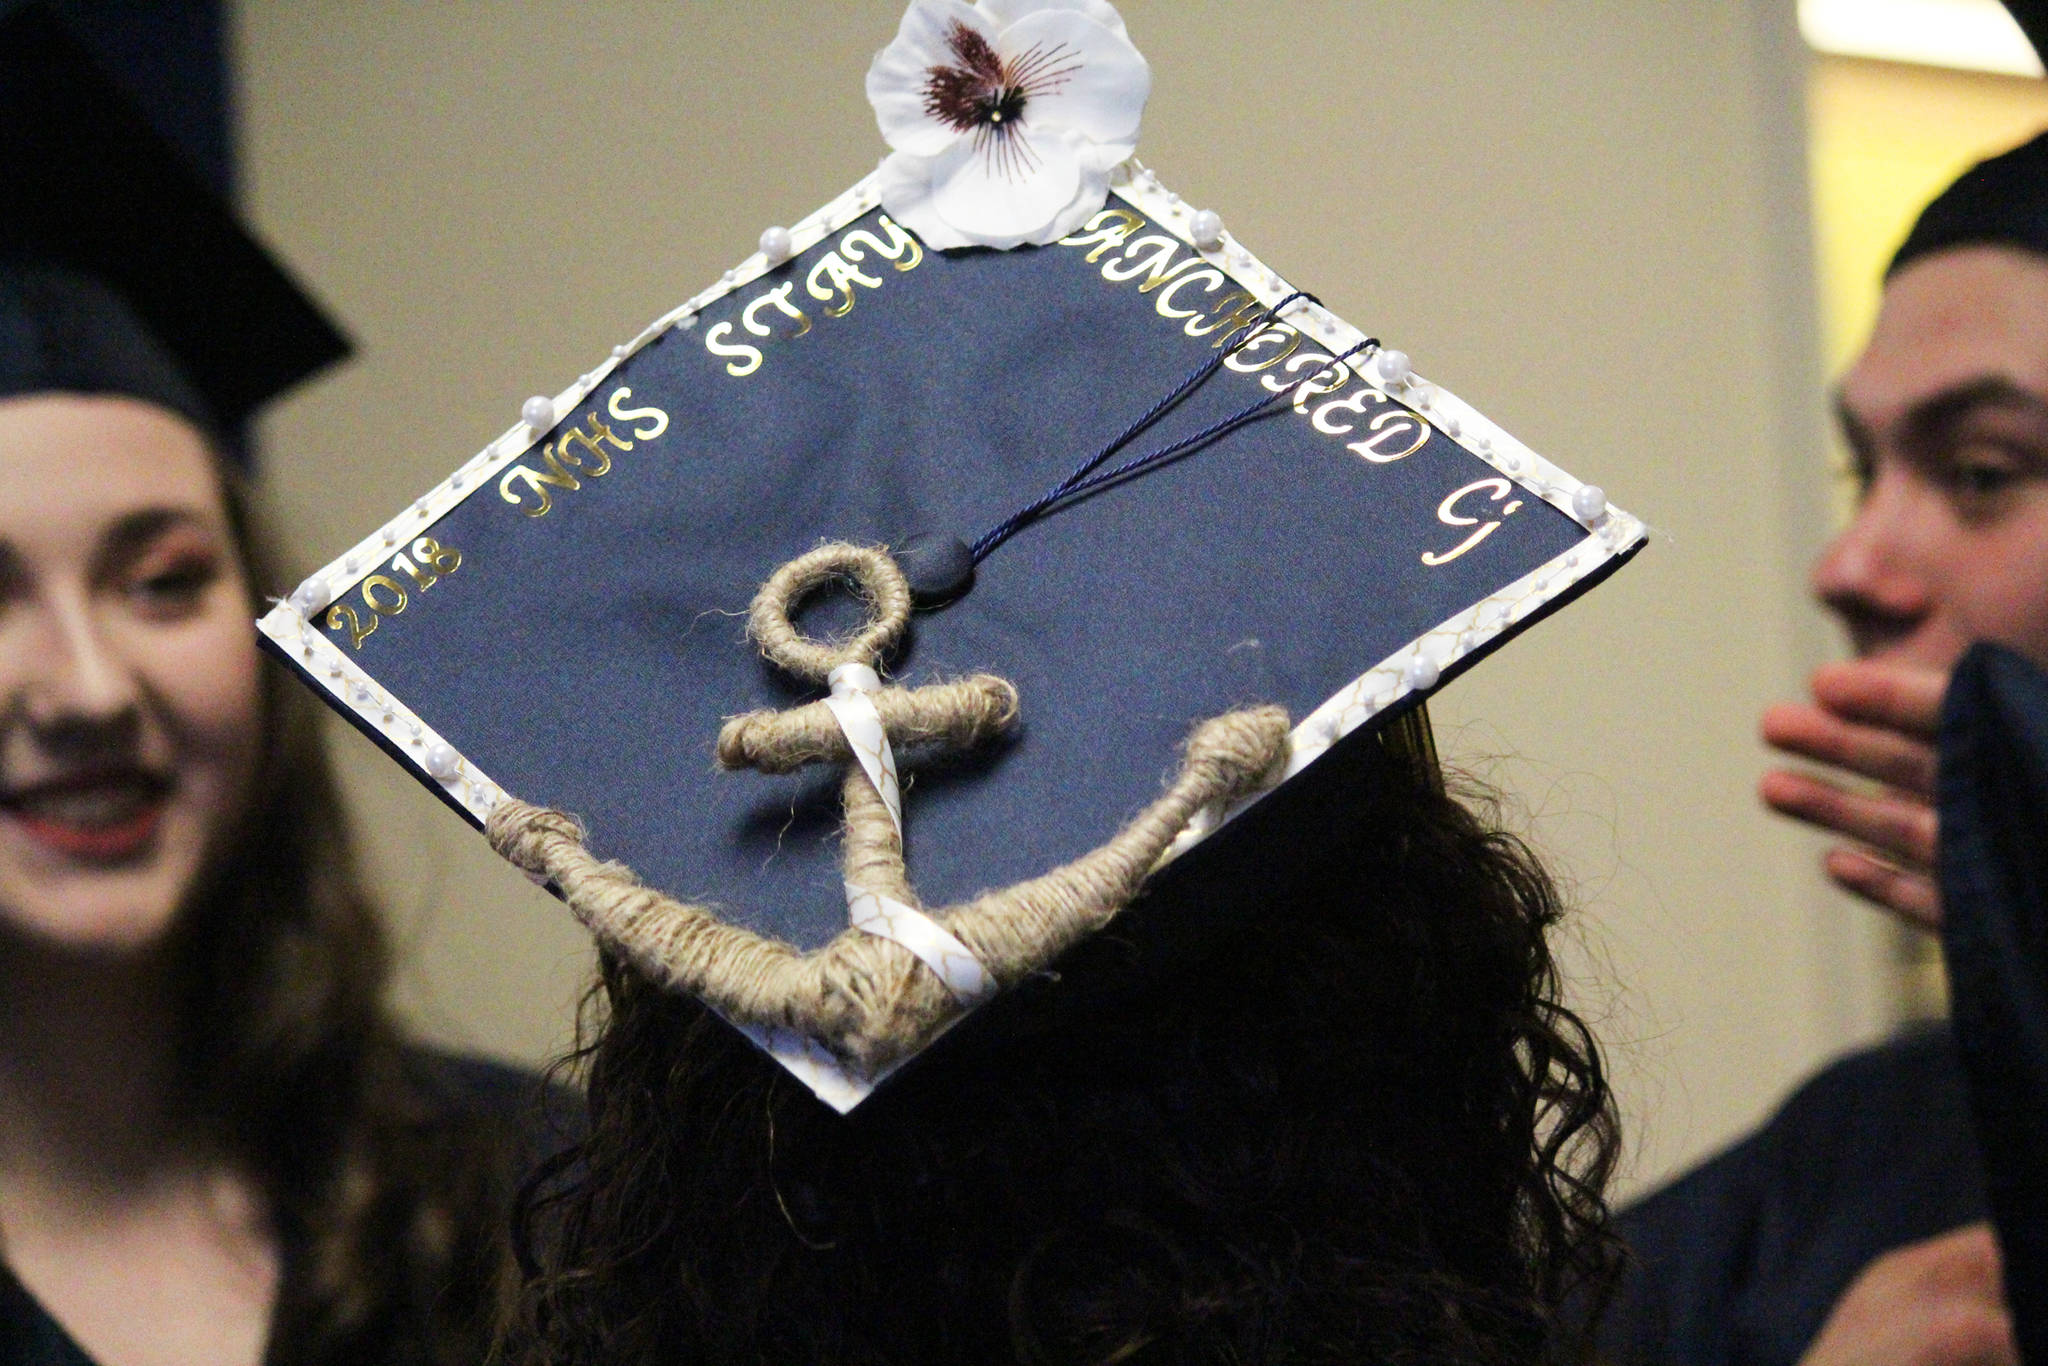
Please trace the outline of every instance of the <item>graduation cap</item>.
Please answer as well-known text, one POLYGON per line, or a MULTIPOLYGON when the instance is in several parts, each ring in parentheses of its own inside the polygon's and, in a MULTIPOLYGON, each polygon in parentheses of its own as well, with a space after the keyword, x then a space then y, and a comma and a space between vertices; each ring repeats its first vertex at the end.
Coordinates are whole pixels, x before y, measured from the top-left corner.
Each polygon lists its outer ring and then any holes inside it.
POLYGON ((843 1111, 966 1017, 997 1020, 1018 983, 1069 970, 1075 948, 1114 922, 1170 945, 1228 902, 1201 892, 1230 880, 1245 829, 1278 830, 1338 789, 1328 778, 1427 743, 1416 709, 1433 689, 1618 566, 1643 544, 1643 526, 1304 292, 1131 158, 1150 74, 1109 5, 985 0, 977 10, 916 3, 868 78, 891 158, 603 359, 276 606, 260 623, 267 645, 648 976, 696 995, 843 1111))
POLYGON ((255 407, 348 352, 347 341, 239 223, 233 212, 45 9, 33 5, 0 18, 0 176, 10 188, 9 208, 0 217, 0 395, 56 390, 122 393, 158 402, 232 442, 255 407))

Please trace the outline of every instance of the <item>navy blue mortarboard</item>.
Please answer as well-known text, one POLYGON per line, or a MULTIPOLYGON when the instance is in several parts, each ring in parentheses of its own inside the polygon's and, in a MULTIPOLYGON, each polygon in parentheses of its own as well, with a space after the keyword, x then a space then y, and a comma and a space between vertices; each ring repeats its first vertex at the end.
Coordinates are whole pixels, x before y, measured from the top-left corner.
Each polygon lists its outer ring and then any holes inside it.
POLYGON ((1150 74, 1101 0, 985 0, 966 20, 919 0, 868 79, 894 157, 629 341, 291 594, 260 623, 268 646, 646 973, 706 1000, 834 1105, 847 1109, 964 1015, 999 1019, 1014 985, 1073 963, 1069 950, 1114 921, 1169 940, 1217 911, 1249 840, 1339 796, 1337 776, 1425 746, 1418 705, 1444 681, 1617 567, 1642 545, 1644 527, 1286 281, 1129 157, 1150 74))
POLYGON ((39 6, 0 18, 0 174, 10 191, 8 209, 0 218, 0 397, 45 391, 125 394, 170 408, 234 446, 240 428, 256 406, 348 352, 346 340, 238 222, 232 210, 95 65, 89 53, 39 6))

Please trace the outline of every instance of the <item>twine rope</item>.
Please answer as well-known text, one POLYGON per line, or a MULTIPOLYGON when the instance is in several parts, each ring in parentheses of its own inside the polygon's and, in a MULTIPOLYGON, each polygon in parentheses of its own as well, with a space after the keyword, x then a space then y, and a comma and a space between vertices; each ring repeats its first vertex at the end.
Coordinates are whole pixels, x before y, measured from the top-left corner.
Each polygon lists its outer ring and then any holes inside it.
MULTIPOLYGON (((591 855, 575 817, 508 796, 492 811, 485 832, 496 851, 526 871, 553 880, 578 919, 603 943, 653 980, 692 994, 736 1024, 791 1029, 814 1038, 869 1076, 917 1052, 962 1011, 962 1001, 939 970, 902 942, 853 926, 811 953, 723 921, 709 905, 673 898, 643 884, 627 867, 591 855)), ((1283 709, 1267 705, 1227 713, 1195 727, 1169 788, 1103 845, 1050 872, 936 911, 923 907, 908 879, 898 823, 829 705, 819 702, 730 718, 717 739, 718 760, 727 767, 782 774, 818 761, 844 764, 842 874, 850 889, 898 903, 945 933, 998 989, 1013 985, 1116 917, 1197 813, 1243 798, 1276 776, 1286 756, 1289 721, 1283 709)), ((801 555, 769 577, 750 610, 750 631, 767 657, 802 677, 824 682, 841 664, 875 666, 909 617, 909 591, 892 560, 881 549, 834 544, 801 555), (789 623, 788 612, 802 596, 839 577, 851 581, 875 612, 865 628, 837 641, 805 639, 789 623)), ((887 685, 865 695, 892 743, 964 746, 984 742, 1015 724, 1017 690, 1004 679, 985 675, 914 688, 887 685)))
MULTIPOLYGON (((849 880, 844 883, 850 924, 856 929, 898 942, 925 963, 963 1006, 973 1006, 993 994, 997 984, 965 945, 916 907, 882 890, 849 880)), ((904 837, 900 782, 888 731, 871 699, 883 686, 876 672, 862 663, 841 663, 828 674, 832 693, 825 701, 862 773, 886 809, 900 855, 904 837)))

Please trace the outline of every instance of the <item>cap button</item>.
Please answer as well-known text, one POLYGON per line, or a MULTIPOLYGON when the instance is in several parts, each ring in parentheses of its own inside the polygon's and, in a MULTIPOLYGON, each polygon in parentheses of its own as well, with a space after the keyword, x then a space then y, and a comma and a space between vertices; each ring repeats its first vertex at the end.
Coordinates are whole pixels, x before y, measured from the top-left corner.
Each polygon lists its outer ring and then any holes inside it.
POLYGON ((918 609, 930 609, 942 606, 962 596, 972 587, 976 567, 971 549, 957 537, 918 534, 908 537, 892 553, 909 586, 914 604, 918 609))

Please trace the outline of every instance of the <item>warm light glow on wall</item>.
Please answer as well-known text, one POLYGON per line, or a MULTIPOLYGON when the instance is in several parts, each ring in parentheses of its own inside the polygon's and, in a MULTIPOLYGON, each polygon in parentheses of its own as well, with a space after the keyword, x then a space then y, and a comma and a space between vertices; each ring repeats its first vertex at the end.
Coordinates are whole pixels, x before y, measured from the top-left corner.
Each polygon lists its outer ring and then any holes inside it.
POLYGON ((1809 85, 1810 170, 1825 359, 1829 376, 1838 376, 1865 341, 1876 314, 1883 268, 1926 202, 1975 161, 2023 141, 2048 126, 2048 81, 1825 56, 1814 63, 1809 85))
POLYGON ((2000 0, 1799 0, 1798 11, 1802 33, 1810 46, 1823 53, 2019 76, 2041 76, 2043 65, 2000 0))

